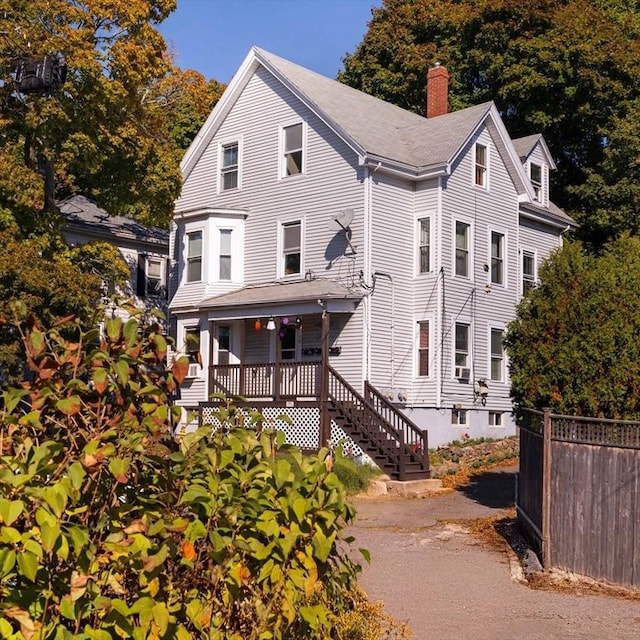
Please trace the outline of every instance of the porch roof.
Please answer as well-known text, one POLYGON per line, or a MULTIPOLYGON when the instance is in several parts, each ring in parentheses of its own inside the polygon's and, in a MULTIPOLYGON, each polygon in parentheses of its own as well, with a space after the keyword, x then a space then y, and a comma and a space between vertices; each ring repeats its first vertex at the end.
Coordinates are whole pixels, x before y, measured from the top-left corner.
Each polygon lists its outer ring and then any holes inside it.
POLYGON ((309 280, 301 280, 290 282, 276 282, 264 284, 247 285, 240 289, 201 301, 201 308, 213 311, 228 311, 232 309, 243 311, 249 316, 257 307, 276 316, 283 305, 307 305, 312 304, 316 310, 324 305, 331 306, 328 310, 336 312, 353 312, 357 304, 362 297, 362 293, 356 292, 337 281, 320 278, 309 280))

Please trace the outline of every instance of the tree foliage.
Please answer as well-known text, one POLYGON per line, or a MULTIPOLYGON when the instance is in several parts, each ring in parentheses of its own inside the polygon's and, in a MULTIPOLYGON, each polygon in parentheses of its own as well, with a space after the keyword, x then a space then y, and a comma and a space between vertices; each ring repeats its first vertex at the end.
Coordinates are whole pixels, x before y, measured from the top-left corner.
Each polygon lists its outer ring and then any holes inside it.
POLYGON ((513 0, 384 0, 381 8, 374 9, 367 33, 354 53, 346 56, 340 81, 419 113, 424 113, 426 72, 437 59, 447 66, 451 74, 450 101, 453 110, 494 99, 513 138, 542 132, 559 169, 552 180, 552 198, 584 221, 582 236, 594 246, 630 227, 636 232, 640 227, 636 178, 640 148, 637 124, 640 120, 640 17, 635 1, 578 0, 518 2, 513 0))
POLYGON ((0 254, 0 300, 3 304, 0 313, 0 344, 0 387, 8 380, 20 380, 23 372, 24 354, 15 327, 6 322, 10 307, 17 302, 23 303, 39 318, 48 325, 53 325, 74 313, 82 323, 90 324, 95 315, 95 307, 100 295, 101 277, 84 271, 71 257, 62 241, 51 246, 49 235, 39 239, 24 240, 17 237, 14 229, 8 229, 0 232, 0 243, 3 248, 0 254))
POLYGON ((516 318, 509 327, 505 341, 509 357, 513 397, 517 408, 551 408, 555 413, 623 419, 640 419, 640 317, 636 311, 640 306, 640 239, 624 235, 606 246, 602 255, 596 256, 586 252, 579 242, 568 243, 540 269, 541 284, 522 301, 517 310, 516 318))
MULTIPOLYGON (((44 331, 35 323, 25 326, 17 306, 14 326, 24 344, 31 381, 4 392, 0 406, 0 635, 7 638, 146 639, 215 638, 225 640, 374 637, 335 632, 338 618, 357 601, 349 597, 359 567, 345 555, 343 530, 355 514, 325 456, 307 458, 293 450, 282 450, 283 434, 235 428, 238 414, 232 405, 222 407, 217 417, 222 426, 213 436, 210 427, 182 437, 179 445, 170 432, 180 410, 169 406, 166 399, 188 372, 187 358, 176 358, 170 370, 166 370, 167 340, 152 328, 116 318, 107 321, 105 336, 78 331, 71 342, 56 330, 44 331)), ((261 424, 257 413, 250 423, 261 424)))
POLYGON ((179 164, 180 153, 170 141, 165 120, 148 104, 153 85, 171 71, 162 36, 155 28, 175 7, 175 0, 114 0, 110 2, 55 0, 36 2, 29 0, 3 0, 0 15, 0 62, 3 83, 0 89, 0 118, 3 130, 0 140, 0 207, 11 214, 24 229, 34 222, 33 211, 43 209, 43 179, 38 169, 44 158, 54 161, 57 187, 56 200, 79 192, 94 198, 110 213, 132 216, 160 225, 167 222, 180 187, 179 164), (68 69, 67 80, 62 90, 49 95, 17 94, 10 72, 15 58, 27 59, 58 52, 64 54, 68 69))

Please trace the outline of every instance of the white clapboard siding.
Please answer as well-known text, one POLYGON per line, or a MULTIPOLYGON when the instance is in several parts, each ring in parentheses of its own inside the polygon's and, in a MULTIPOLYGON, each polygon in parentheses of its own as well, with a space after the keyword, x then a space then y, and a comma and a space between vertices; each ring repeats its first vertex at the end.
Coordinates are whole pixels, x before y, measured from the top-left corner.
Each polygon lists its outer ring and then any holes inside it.
POLYGON ((370 343, 371 383, 386 393, 397 395, 398 391, 407 393, 411 385, 411 370, 406 364, 411 355, 413 341, 412 328, 412 293, 413 271, 412 264, 415 197, 412 182, 386 175, 374 176, 372 189, 371 274, 378 272, 375 282, 375 289, 371 295, 371 338, 370 343))

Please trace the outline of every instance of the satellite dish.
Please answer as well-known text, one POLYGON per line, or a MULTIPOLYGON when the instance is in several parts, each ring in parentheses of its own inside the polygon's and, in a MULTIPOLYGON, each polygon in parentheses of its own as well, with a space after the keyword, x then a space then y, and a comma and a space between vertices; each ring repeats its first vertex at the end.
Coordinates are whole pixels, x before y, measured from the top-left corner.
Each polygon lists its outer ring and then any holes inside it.
POLYGON ((349 236, 351 235, 350 228, 349 228, 354 216, 354 210, 349 208, 341 211, 331 216, 329 220, 329 228, 333 231, 339 232, 340 231, 345 231, 349 236))
POLYGON ((350 226, 353 220, 354 214, 354 210, 350 208, 341 211, 336 214, 332 214, 328 222, 329 229, 337 233, 344 232, 347 243, 353 255, 357 254, 356 253, 355 249, 351 243, 352 232, 350 226))

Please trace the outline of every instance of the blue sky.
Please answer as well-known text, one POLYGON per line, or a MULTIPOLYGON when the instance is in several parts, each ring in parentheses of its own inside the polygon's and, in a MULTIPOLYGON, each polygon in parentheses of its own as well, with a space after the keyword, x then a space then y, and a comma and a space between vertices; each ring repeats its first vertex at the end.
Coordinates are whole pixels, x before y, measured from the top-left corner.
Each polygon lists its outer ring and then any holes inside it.
POLYGON ((228 83, 251 47, 255 45, 333 79, 342 68, 342 59, 346 53, 352 53, 364 37, 371 14, 371 7, 382 5, 382 0, 177 0, 177 10, 158 27, 175 55, 176 63, 183 69, 193 69, 203 74, 206 78, 228 83))

